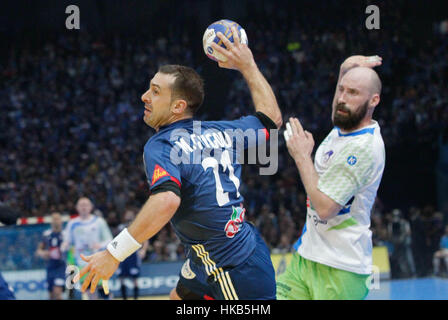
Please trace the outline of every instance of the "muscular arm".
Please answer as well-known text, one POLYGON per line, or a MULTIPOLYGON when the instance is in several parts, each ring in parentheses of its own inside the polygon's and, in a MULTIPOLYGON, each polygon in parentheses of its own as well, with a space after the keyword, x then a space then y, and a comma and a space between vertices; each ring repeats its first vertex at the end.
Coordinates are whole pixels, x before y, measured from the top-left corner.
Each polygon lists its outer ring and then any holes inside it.
POLYGON ((286 126, 290 135, 286 140, 289 153, 294 159, 307 194, 312 204, 320 219, 327 220, 337 215, 337 214, 342 208, 342 206, 318 189, 319 177, 313 163, 311 156, 314 146, 314 140, 310 132, 303 129, 298 119, 292 117, 286 126))
MULTIPOLYGON (((129 234, 140 244, 153 236, 169 221, 176 211, 180 204, 180 197, 171 191, 166 191, 152 194, 146 202, 131 225, 127 229, 129 234)), ((88 263, 75 277, 73 281, 78 282, 84 275, 88 274, 85 279, 81 289, 82 293, 86 291, 90 284, 90 293, 94 292, 100 279, 107 280, 111 277, 118 267, 120 262, 108 250, 104 250, 87 257, 81 254, 81 258, 88 263)))
POLYGON ((319 176, 316 171, 313 163, 310 156, 299 161, 296 161, 296 165, 299 171, 302 182, 305 188, 307 194, 312 204, 320 219, 327 220, 332 218, 337 215, 342 208, 343 207, 318 189, 319 176))
POLYGON ((243 76, 248 84, 255 107, 255 110, 263 113, 267 116, 276 124, 277 128, 280 128, 282 124, 282 116, 275 96, 273 92, 271 87, 254 62, 250 66, 245 69, 241 71, 243 76))
POLYGON ((218 32, 217 36, 221 39, 226 46, 227 50, 213 43, 212 44, 213 49, 218 51, 227 58, 227 62, 220 61, 219 66, 223 68, 235 69, 240 71, 248 84, 255 107, 257 112, 261 112, 267 116, 276 124, 277 128, 280 128, 282 124, 282 117, 281 112, 278 106, 276 98, 271 87, 262 74, 256 64, 251 51, 246 44, 241 44, 239 38, 238 33, 235 28, 232 28, 234 43, 231 43, 222 33, 218 32))
POLYGON ((180 204, 180 197, 171 191, 164 192, 161 192, 151 196, 146 202, 131 225, 127 228, 130 234, 137 242, 142 243, 149 239, 159 232, 169 221, 174 215, 180 204))

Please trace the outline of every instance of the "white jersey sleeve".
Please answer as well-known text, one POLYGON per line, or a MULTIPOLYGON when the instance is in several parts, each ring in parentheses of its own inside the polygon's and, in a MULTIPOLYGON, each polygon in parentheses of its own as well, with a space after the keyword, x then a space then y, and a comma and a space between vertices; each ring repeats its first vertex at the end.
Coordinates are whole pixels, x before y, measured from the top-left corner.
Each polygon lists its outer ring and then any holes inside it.
POLYGON ((369 179, 372 173, 375 164, 375 160, 372 154, 372 148, 367 144, 362 144, 352 143, 345 146, 335 157, 332 162, 330 167, 319 177, 318 189, 339 204, 345 206, 347 203, 369 179))

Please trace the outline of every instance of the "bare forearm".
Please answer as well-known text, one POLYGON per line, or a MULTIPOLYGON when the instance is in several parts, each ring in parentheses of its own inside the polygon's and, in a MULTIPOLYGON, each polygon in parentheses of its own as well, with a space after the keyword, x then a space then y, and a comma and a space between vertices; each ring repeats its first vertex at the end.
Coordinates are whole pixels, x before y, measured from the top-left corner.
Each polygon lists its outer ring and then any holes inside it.
POLYGON ((301 162, 296 161, 296 165, 299 171, 300 177, 303 184, 306 192, 312 203, 315 208, 319 204, 317 191, 319 192, 317 188, 319 178, 312 161, 310 157, 309 159, 305 159, 300 161, 301 162))
POLYGON ((256 111, 262 112, 272 120, 277 126, 277 128, 281 127, 282 123, 282 116, 274 93, 270 85, 265 78, 254 62, 254 64, 242 72, 243 75, 249 87, 256 111))
POLYGON ((342 78, 348 71, 350 69, 358 65, 354 65, 350 67, 349 67, 343 64, 340 66, 338 78, 337 82, 334 97, 332 106, 333 105, 334 105, 337 98, 337 92, 339 85, 340 82, 342 78))
POLYGON ((142 243, 151 238, 161 230, 170 220, 176 211, 180 203, 180 199, 171 192, 167 192, 159 193, 150 197, 146 202, 131 225, 129 226, 128 231, 138 243, 142 243), (173 201, 173 196, 178 199, 178 201, 173 201))
POLYGON ((327 220, 335 216, 339 212, 342 207, 318 189, 319 177, 312 161, 310 157, 296 162, 300 175, 303 184, 305 188, 307 194, 315 210, 318 214, 321 219, 327 220))

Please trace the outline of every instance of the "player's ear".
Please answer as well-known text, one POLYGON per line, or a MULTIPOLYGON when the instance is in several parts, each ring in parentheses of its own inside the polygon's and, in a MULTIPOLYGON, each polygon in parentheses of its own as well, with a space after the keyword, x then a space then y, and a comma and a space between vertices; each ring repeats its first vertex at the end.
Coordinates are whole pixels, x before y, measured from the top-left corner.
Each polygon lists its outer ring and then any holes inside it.
POLYGON ((370 107, 375 107, 379 104, 380 100, 380 98, 379 94, 375 93, 375 95, 374 93, 370 100, 370 107))
POLYGON ((176 99, 175 101, 174 99, 172 106, 171 105, 171 110, 174 114, 178 114, 178 115, 182 114, 186 111, 187 107, 187 103, 185 100, 181 99, 176 99))

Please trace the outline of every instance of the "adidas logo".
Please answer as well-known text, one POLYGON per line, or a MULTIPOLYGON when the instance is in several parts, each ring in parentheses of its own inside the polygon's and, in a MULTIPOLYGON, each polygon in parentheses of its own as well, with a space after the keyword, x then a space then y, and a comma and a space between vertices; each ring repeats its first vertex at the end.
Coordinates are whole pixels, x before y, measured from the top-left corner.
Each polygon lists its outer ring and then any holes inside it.
POLYGON ((117 240, 116 242, 115 240, 112 244, 112 246, 115 250, 118 244, 117 240))

